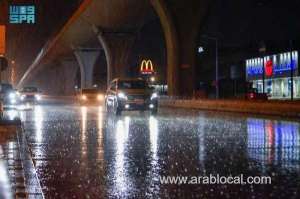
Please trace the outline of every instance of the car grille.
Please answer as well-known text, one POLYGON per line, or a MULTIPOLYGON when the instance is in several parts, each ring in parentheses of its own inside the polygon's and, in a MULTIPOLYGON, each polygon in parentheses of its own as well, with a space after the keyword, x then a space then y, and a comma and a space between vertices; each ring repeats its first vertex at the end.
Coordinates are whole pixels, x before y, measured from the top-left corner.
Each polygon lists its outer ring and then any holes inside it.
POLYGON ((143 95, 129 95, 127 96, 128 100, 142 99, 144 100, 147 99, 147 96, 143 95))
POLYGON ((33 95, 26 95, 25 98, 28 99, 35 99, 35 96, 33 95))

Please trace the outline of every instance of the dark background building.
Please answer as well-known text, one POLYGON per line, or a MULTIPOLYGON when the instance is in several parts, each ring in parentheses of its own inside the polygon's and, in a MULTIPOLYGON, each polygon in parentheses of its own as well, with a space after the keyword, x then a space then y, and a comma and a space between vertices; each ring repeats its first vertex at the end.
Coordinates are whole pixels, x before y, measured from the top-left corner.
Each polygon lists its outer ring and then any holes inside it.
POLYGON ((254 57, 262 56, 259 50, 263 45, 267 48, 265 54, 270 55, 288 51, 291 49, 299 49, 300 44, 299 39, 300 26, 299 22, 300 18, 299 12, 300 8, 300 2, 296 0, 289 0, 285 1, 275 0, 232 0, 228 1, 216 0, 216 3, 212 6, 208 15, 204 26, 198 40, 198 46, 203 46, 204 52, 197 55, 197 71, 196 88, 202 82, 207 85, 206 87, 209 93, 214 93, 214 87, 213 86, 215 78, 215 42, 200 36, 204 35, 218 38, 219 44, 219 68, 220 88, 221 96, 226 97, 232 97, 234 90, 234 82, 241 86, 238 90, 243 91, 245 79, 245 60, 254 57), (231 76, 231 71, 234 67, 237 71, 237 82, 235 82, 231 76))

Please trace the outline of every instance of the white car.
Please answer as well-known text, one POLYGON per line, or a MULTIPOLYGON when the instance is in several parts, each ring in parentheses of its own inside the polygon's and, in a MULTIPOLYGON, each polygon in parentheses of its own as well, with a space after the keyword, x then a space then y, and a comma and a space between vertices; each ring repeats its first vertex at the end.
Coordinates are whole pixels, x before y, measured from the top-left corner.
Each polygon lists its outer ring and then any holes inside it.
POLYGON ((24 87, 19 93, 20 97, 20 101, 24 103, 25 102, 33 102, 35 103, 40 101, 41 99, 41 92, 37 89, 39 88, 33 87, 24 87))

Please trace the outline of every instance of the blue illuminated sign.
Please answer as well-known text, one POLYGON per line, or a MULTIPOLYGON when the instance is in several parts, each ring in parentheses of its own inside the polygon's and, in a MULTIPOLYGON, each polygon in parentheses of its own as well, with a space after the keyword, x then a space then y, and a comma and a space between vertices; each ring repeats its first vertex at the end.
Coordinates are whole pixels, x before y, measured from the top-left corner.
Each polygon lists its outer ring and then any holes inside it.
POLYGON ((267 78, 283 76, 290 75, 290 71, 293 70, 294 72, 297 71, 298 67, 298 54, 297 50, 292 52, 283 53, 275 55, 267 56, 263 58, 255 58, 247 60, 246 61, 246 75, 247 79, 249 79, 262 78, 263 72, 264 69, 265 71, 266 78, 267 78))
POLYGON ((252 76, 261 75, 263 74, 263 62, 262 58, 254 58, 256 59, 247 60, 246 65, 246 71, 248 76, 252 76))
POLYGON ((35 24, 36 20, 36 12, 35 7, 34 5, 24 6, 26 5, 19 6, 21 5, 13 5, 9 7, 9 23, 14 24, 35 24))

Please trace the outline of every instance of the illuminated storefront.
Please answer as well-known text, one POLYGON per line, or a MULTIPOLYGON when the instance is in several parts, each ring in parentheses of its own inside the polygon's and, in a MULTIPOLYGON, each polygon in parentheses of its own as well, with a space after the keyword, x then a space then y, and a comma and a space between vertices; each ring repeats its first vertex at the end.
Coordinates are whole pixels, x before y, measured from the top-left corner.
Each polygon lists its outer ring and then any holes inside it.
POLYGON ((298 67, 298 51, 294 51, 292 52, 288 52, 275 55, 267 56, 263 58, 255 58, 246 60, 246 80, 252 83, 253 87, 260 93, 264 92, 263 91, 263 79, 265 79, 264 84, 265 91, 270 97, 270 99, 287 99, 291 98, 291 92, 292 78, 293 80, 293 88, 294 98, 300 98, 300 79, 298 67))

